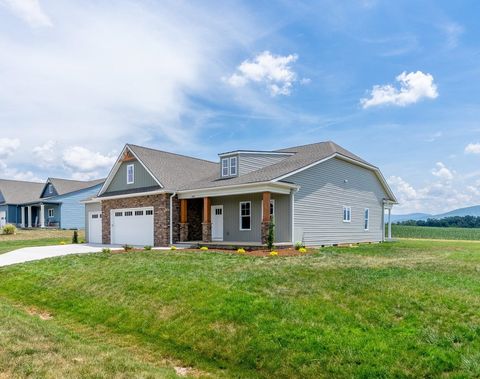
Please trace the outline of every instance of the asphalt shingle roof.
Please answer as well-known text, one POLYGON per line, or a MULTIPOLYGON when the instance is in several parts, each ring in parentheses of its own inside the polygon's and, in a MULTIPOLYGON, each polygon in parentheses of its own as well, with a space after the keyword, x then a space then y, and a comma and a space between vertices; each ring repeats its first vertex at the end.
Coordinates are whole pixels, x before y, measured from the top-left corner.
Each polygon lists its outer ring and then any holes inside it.
POLYGON ((4 179, 0 179, 0 192, 3 196, 4 204, 18 204, 25 203, 38 200, 44 185, 44 183, 33 182, 12 180, 4 179))
POLYGON ((100 179, 88 181, 81 181, 65 179, 57 178, 49 178, 49 182, 52 183, 58 195, 63 195, 68 193, 73 192, 92 187, 96 185, 101 184, 106 180, 104 179, 100 179))

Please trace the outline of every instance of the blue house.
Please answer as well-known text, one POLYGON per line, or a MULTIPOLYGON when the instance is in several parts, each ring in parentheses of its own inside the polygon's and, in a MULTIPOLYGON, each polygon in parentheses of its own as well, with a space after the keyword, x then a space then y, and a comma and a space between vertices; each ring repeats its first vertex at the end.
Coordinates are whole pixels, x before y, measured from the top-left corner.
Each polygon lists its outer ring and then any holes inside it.
POLYGON ((85 206, 81 201, 96 195, 102 186, 104 179, 88 181, 81 181, 53 178, 49 178, 45 183, 25 182, 4 180, 0 180, 0 225, 7 223, 15 224, 20 227, 46 227, 66 229, 85 229, 85 206))

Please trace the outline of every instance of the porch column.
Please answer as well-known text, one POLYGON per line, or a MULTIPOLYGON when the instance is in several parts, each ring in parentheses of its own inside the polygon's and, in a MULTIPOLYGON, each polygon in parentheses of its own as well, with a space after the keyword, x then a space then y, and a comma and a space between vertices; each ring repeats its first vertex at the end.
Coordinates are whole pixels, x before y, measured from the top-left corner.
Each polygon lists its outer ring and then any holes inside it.
POLYGON ((40 223, 40 227, 43 228, 45 227, 45 208, 43 203, 41 204, 40 205, 40 215, 39 219, 40 223))
POLYGON ((27 227, 30 228, 32 227, 32 211, 31 206, 27 206, 27 227))
POLYGON ((203 212, 202 233, 202 241, 205 242, 211 242, 212 231, 211 218, 211 198, 207 197, 204 197, 203 206, 203 212))
POLYGON ((392 239, 391 228, 391 207, 389 207, 388 210, 388 239, 390 240, 392 239))
POLYGON ((262 197, 262 213, 263 215, 261 225, 261 238, 262 244, 266 244, 267 242, 269 228, 270 224, 272 221, 270 217, 270 207, 271 193, 269 192, 263 192, 262 197))
POLYGON ((21 227, 24 228, 25 228, 25 207, 21 207, 21 227))
POLYGON ((187 199, 181 199, 180 202, 180 215, 179 234, 180 242, 183 242, 188 240, 188 235, 187 210, 188 204, 187 199))

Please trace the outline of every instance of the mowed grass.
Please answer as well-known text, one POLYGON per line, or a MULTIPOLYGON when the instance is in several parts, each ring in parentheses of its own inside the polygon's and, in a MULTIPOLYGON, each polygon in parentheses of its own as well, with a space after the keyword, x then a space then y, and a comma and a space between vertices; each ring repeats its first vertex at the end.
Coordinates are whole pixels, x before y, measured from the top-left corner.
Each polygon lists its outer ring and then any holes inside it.
MULTIPOLYGON (((10 311, 9 322, 31 320, 24 310, 32 307, 52 315, 53 319, 34 322, 46 325, 43 338, 53 339, 60 328, 62 334, 77 336, 80 348, 86 340, 95 351, 129 349, 131 376, 139 376, 150 362, 175 362, 183 367, 193 367, 197 373, 218 377, 274 378, 390 377, 480 377, 480 242, 401 241, 392 243, 365 245, 354 248, 329 248, 308 256, 259 258, 210 252, 162 251, 71 256, 0 268, 0 297, 6 304, 16 304, 16 311, 10 311)), ((21 373, 41 356, 44 376, 63 377, 55 355, 38 355, 35 333, 25 347, 33 345, 32 352, 20 353, 11 371, 21 373)), ((96 354, 85 354, 77 367, 94 367, 96 354)), ((70 364, 73 356, 68 350, 76 348, 69 336, 63 353, 70 364)), ((104 375, 112 378, 120 373, 120 368, 112 364, 104 375)), ((9 365, 3 349, 0 353, 0 372, 9 365)), ((166 372, 157 371, 149 365, 155 377, 163 377, 166 372)), ((12 349, 23 342, 14 340, 7 345, 12 349)), ((0 336, 5 334, 5 324, 0 322, 0 336)))
POLYGON ((480 228, 466 228, 444 227, 430 227, 418 226, 396 225, 392 225, 392 238, 410 238, 433 239, 456 240, 475 240, 480 241, 480 228))
MULTIPOLYGON (((16 234, 10 235, 0 234, 0 254, 24 247, 59 245, 62 241, 66 243, 71 243, 73 234, 73 230, 66 230, 34 229, 26 230, 18 229, 16 234)), ((84 239, 84 231, 82 230, 78 231, 78 240, 80 241, 84 239)))

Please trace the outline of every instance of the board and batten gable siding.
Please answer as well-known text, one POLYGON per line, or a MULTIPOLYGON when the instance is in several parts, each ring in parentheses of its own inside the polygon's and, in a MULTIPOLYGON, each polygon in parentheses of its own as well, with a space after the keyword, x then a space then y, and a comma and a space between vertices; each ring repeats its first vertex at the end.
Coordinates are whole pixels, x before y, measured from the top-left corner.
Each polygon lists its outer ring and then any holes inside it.
POLYGON ((258 170, 264 167, 272 165, 282 161, 289 156, 287 155, 278 155, 274 154, 270 155, 266 154, 244 154, 240 153, 238 156, 238 171, 239 175, 244 175, 251 172, 258 170))
POLYGON ((96 202, 98 203, 89 203, 85 204, 85 210, 84 214, 85 220, 84 218, 85 228, 85 240, 89 242, 89 212, 100 212, 102 211, 102 207, 101 202, 96 202))
POLYGON ((54 198, 55 201, 61 202, 60 227, 64 229, 85 229, 85 205, 81 201, 94 196, 98 193, 102 185, 100 184, 93 187, 63 195, 54 198))
POLYGON ((286 178, 300 187, 294 198, 294 241, 301 241, 308 245, 328 245, 341 243, 368 242, 382 241, 383 199, 388 197, 375 173, 369 170, 337 158, 333 158, 286 178), (351 206, 351 222, 343 222, 343 206, 351 206), (364 230, 364 214, 365 208, 369 208, 369 231, 364 230))
POLYGON ((157 186, 159 185, 152 176, 148 172, 141 163, 136 160, 131 160, 133 161, 122 162, 118 170, 112 179, 112 180, 104 194, 107 194, 113 192, 145 188, 157 186), (134 183, 130 184, 127 184, 127 166, 132 164, 134 165, 134 183))
MULTIPOLYGON (((212 205, 223 205, 223 240, 229 242, 261 242, 262 194, 259 193, 255 194, 250 194, 234 196, 212 197, 212 205), (240 202, 251 201, 251 231, 240 231, 240 202)), ((290 201, 290 195, 271 194, 271 198, 275 200, 275 242, 287 242, 291 240, 291 224, 290 201)))

